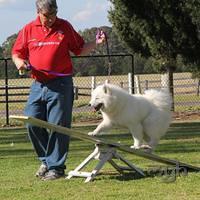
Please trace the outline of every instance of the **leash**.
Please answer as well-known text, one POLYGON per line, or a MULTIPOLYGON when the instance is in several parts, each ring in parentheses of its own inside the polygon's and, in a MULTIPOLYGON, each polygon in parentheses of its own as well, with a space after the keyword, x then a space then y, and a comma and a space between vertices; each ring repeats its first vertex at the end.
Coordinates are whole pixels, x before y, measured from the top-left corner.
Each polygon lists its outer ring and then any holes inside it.
POLYGON ((20 75, 24 75, 25 73, 25 71, 29 71, 34 70, 36 71, 48 73, 48 74, 60 77, 69 76, 73 74, 69 73, 61 73, 53 71, 45 70, 37 70, 34 66, 30 65, 27 65, 26 69, 22 71, 21 69, 19 72, 20 75))
POLYGON ((108 55, 108 75, 110 79, 110 77, 112 68, 111 70, 111 57, 109 47, 107 34, 104 32, 105 36, 106 46, 107 53, 108 55))
POLYGON ((110 77, 112 69, 111 66, 111 57, 109 47, 108 41, 108 37, 106 33, 102 30, 101 29, 97 29, 96 40, 98 39, 104 34, 105 37, 106 49, 108 57, 108 78, 107 82, 110 82, 110 77))

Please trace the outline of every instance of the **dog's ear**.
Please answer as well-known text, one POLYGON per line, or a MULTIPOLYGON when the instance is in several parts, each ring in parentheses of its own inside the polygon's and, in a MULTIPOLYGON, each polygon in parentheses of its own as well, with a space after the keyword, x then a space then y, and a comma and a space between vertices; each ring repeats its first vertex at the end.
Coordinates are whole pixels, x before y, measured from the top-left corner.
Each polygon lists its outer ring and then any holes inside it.
POLYGON ((111 90, 107 84, 104 84, 103 86, 103 90, 105 94, 111 94, 111 90))

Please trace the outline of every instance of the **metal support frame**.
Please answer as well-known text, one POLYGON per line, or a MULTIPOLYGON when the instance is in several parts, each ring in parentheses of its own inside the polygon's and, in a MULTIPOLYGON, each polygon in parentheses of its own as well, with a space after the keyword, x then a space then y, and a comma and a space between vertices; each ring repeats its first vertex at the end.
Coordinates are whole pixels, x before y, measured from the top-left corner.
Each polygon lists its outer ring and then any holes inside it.
POLYGON ((95 147, 94 151, 79 165, 73 170, 69 172, 67 177, 65 178, 68 179, 69 179, 73 177, 84 177, 86 178, 85 182, 89 182, 93 180, 97 175, 104 165, 108 162, 117 170, 120 174, 124 172, 125 170, 134 171, 138 173, 142 176, 145 176, 144 172, 139 168, 134 165, 129 161, 127 160, 115 150, 117 149, 111 146, 108 146, 96 144, 95 147), (99 160, 98 164, 95 167, 91 172, 85 172, 81 171, 86 165, 90 163, 90 161, 95 160, 93 159, 99 160), (118 165, 115 161, 116 159, 119 160, 125 164, 127 165, 125 167, 123 166, 118 165))

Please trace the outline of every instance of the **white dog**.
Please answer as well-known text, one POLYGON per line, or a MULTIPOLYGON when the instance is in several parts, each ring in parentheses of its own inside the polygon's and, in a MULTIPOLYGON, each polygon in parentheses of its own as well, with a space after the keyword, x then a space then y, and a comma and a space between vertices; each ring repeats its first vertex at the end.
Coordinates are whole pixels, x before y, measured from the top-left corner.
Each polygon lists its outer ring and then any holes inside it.
POLYGON ((158 91, 156 90, 147 90, 144 95, 131 95, 121 88, 115 85, 109 84, 105 84, 97 87, 92 93, 91 99, 89 105, 93 107, 96 111, 100 110, 103 116, 103 120, 97 127, 93 132, 89 132, 88 135, 96 135, 101 132, 108 131, 113 125, 117 125, 127 127, 131 133, 134 140, 134 145, 130 147, 136 149, 143 148, 147 148, 154 149, 158 143, 161 137, 165 135, 171 121, 171 97, 167 89, 158 91), (144 140, 146 143, 145 145, 144 140))

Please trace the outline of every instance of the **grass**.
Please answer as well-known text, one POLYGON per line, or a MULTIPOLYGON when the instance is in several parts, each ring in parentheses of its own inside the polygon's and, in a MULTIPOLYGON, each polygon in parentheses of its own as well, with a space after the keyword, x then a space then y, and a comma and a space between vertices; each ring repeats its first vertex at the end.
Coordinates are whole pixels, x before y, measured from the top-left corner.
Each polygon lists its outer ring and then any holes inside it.
MULTIPOLYGON (((117 200, 126 199, 164 200, 196 200, 200 199, 200 192, 199 188, 200 182, 200 173, 189 172, 187 176, 182 174, 176 178, 175 182, 168 182, 164 181, 167 176, 162 176, 153 174, 144 178, 137 177, 133 174, 127 173, 123 175, 118 174, 109 164, 105 165, 101 172, 101 175, 97 176, 93 182, 85 183, 83 178, 73 178, 69 180, 62 179, 55 181, 43 182, 34 177, 34 174, 37 169, 39 164, 31 145, 27 138, 27 134, 25 129, 0 130, 0 198, 2 200, 52 200, 108 200, 113 199, 117 200)), ((169 129, 168 133, 160 142, 155 153, 161 156, 182 161, 200 167, 200 123, 174 123, 169 129)), ((66 172, 75 168, 94 148, 92 144, 72 138, 70 145, 69 157, 66 164, 67 168, 66 172)), ((166 166, 124 152, 120 152, 124 157, 145 170, 166 169, 166 166)), ((103 136, 102 137, 116 142, 120 140, 121 144, 131 145, 131 137, 125 129, 121 129, 115 128, 111 134, 103 136)), ((95 127, 80 127, 75 129, 86 133, 95 127)), ((91 171, 97 162, 93 160, 85 170, 91 171)))

